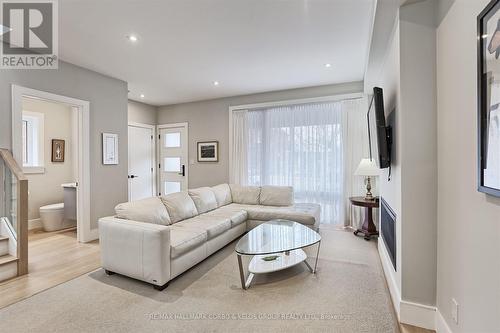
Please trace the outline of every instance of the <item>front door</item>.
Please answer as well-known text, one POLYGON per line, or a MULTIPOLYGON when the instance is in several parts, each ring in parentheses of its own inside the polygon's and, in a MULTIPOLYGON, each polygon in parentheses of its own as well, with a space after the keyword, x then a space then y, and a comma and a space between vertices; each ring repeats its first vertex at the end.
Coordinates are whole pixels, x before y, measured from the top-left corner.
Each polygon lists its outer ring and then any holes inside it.
POLYGON ((128 125, 128 167, 129 171, 128 175, 129 185, 129 201, 137 200, 149 197, 155 196, 154 189, 154 139, 154 128, 150 127, 141 127, 141 125, 128 125))
POLYGON ((188 127, 186 122, 181 124, 168 124, 159 126, 159 154, 160 158, 159 165, 159 195, 165 195, 186 190, 188 186, 188 167, 187 163, 188 159, 188 127))

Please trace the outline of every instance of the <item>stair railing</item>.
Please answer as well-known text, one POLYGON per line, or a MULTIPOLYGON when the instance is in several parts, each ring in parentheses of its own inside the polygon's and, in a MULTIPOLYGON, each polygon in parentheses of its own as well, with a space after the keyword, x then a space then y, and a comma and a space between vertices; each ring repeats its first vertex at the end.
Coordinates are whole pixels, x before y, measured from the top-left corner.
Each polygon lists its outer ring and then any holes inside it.
POLYGON ((23 172, 13 157, 11 152, 6 149, 0 149, 0 216, 6 221, 16 236, 17 247, 16 251, 17 255, 17 276, 28 274, 28 181, 23 172))

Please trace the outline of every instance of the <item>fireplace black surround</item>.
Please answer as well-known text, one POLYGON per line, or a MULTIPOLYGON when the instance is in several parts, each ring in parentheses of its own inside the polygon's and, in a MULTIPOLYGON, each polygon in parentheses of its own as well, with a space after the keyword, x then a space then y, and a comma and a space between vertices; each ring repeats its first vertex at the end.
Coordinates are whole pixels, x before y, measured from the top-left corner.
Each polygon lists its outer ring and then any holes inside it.
POLYGON ((393 265, 394 269, 397 270, 396 263, 396 216, 393 210, 383 198, 381 198, 381 218, 380 225, 382 238, 393 265))

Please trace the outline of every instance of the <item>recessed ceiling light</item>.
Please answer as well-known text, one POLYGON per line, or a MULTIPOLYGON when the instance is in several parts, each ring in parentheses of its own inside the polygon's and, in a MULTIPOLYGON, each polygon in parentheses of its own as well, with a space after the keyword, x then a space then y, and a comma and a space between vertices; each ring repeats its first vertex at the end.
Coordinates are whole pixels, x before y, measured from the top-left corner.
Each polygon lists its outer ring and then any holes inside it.
POLYGON ((133 35, 130 35, 126 36, 127 39, 132 42, 136 42, 138 40, 137 36, 133 35))
POLYGON ((219 84, 219 82, 218 81, 214 81, 213 84, 214 86, 218 86, 219 84))
POLYGON ((327 68, 330 68, 331 66, 331 64, 330 63, 326 63, 324 66, 327 68))
POLYGON ((143 94, 141 94, 140 97, 143 98, 146 96, 143 94))

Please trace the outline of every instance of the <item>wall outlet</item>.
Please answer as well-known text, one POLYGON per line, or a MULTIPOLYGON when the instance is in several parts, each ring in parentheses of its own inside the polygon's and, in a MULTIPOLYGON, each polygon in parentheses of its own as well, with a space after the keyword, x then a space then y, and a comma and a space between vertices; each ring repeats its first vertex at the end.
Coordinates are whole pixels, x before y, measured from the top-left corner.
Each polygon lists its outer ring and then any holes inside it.
POLYGON ((458 306, 459 306, 457 302, 453 297, 451 300, 451 314, 452 318, 456 325, 457 323, 458 325, 458 306))

